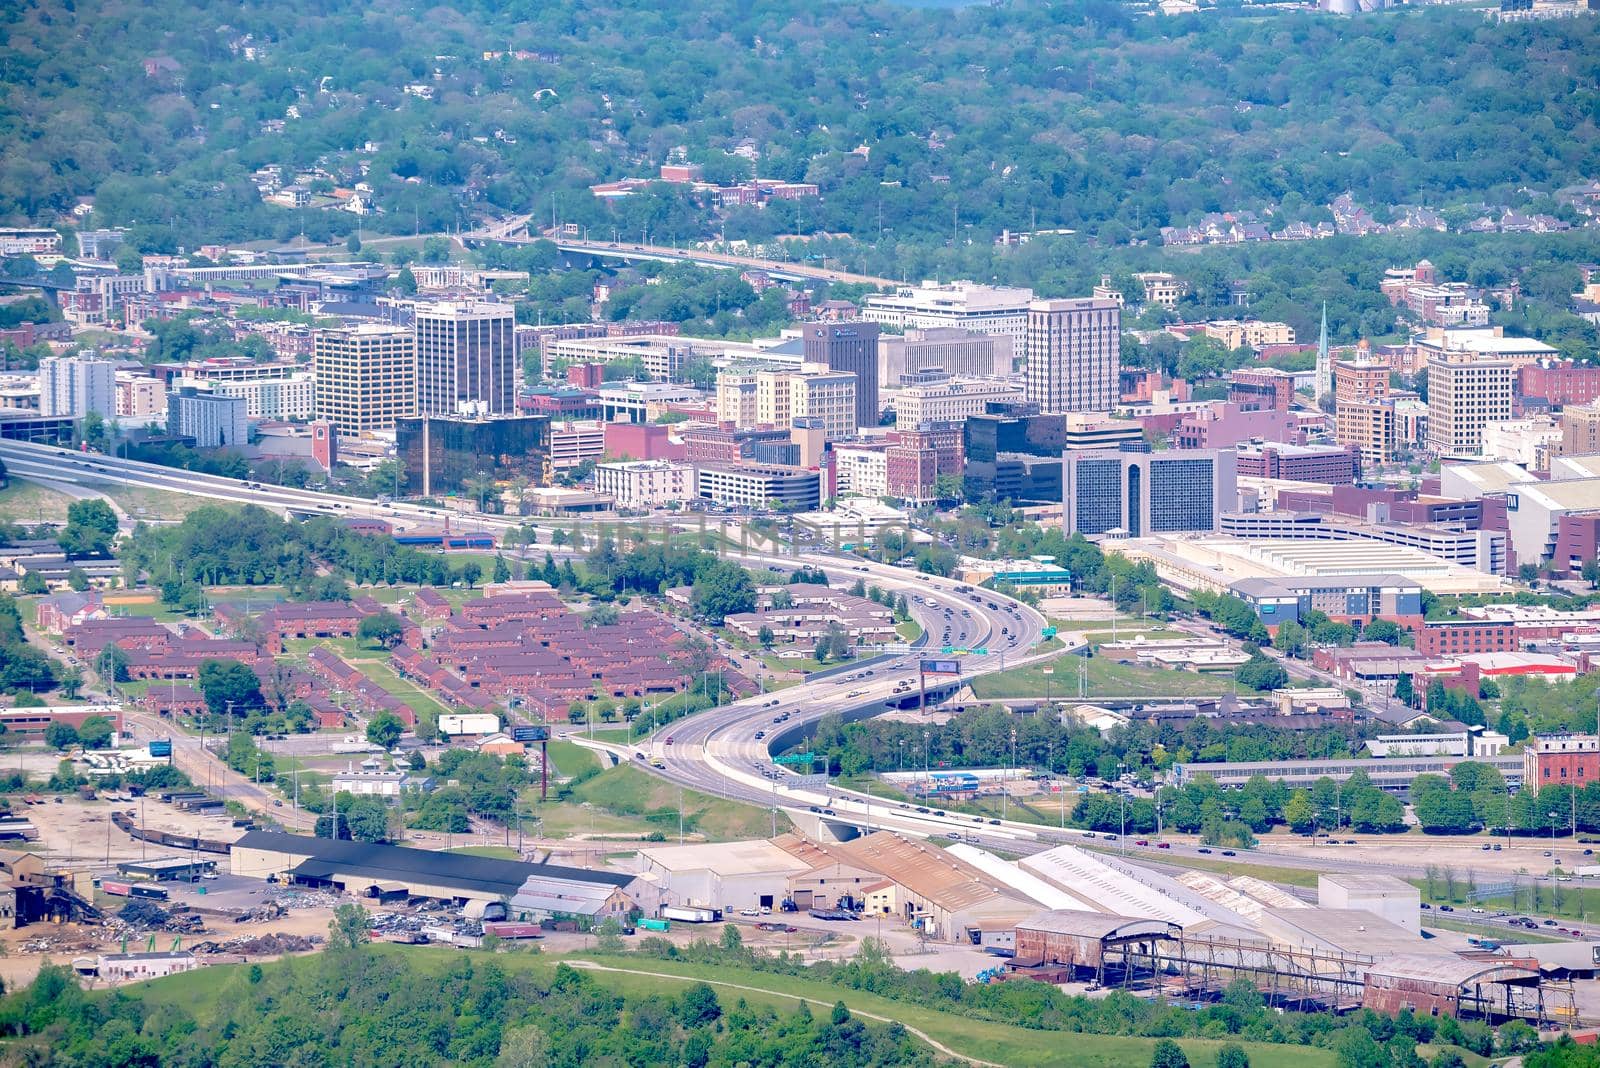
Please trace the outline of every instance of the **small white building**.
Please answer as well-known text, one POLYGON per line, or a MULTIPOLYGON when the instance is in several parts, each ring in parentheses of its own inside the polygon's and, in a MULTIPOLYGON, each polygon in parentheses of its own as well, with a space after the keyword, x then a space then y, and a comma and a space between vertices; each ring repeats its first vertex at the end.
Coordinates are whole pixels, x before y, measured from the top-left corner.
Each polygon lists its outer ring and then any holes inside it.
POLYGON ((1414 934, 1420 933, 1420 892, 1417 887, 1394 876, 1378 873, 1338 873, 1318 874, 1318 905, 1320 909, 1359 910, 1371 913, 1383 920, 1414 934))
POLYGON ((789 878, 809 870, 810 865, 779 845, 767 840, 712 844, 653 847, 640 850, 636 858, 641 874, 658 883, 668 904, 726 909, 778 908, 786 894, 789 878))
POLYGON ((494 734, 501 729, 500 719, 495 715, 487 713, 449 713, 438 716, 438 726, 440 733, 448 737, 470 736, 477 737, 494 734))
POLYGON ((190 951, 174 951, 170 952, 142 952, 102 954, 97 957, 95 963, 96 974, 102 979, 112 982, 127 982, 154 979, 191 970, 198 966, 193 955, 190 951))

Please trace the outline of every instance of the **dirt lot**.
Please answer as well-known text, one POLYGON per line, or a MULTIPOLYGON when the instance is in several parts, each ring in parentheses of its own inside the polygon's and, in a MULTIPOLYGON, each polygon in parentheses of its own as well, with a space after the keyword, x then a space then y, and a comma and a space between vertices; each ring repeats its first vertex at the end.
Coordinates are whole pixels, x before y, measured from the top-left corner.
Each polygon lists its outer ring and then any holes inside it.
POLYGON ((1543 874, 1559 864, 1568 871, 1579 865, 1600 863, 1600 856, 1583 856, 1583 849, 1594 849, 1600 854, 1600 846, 1574 844, 1572 837, 1557 837, 1553 848, 1549 838, 1513 838, 1508 845, 1502 836, 1491 840, 1483 836, 1378 836, 1344 835, 1356 839, 1358 845, 1314 846, 1304 837, 1275 834, 1262 837, 1262 848, 1278 853, 1311 856, 1333 850, 1343 859, 1407 865, 1430 864, 1439 868, 1452 867, 1460 874, 1470 870, 1477 873, 1496 873, 1508 876, 1515 873, 1543 874), (1482 849, 1485 844, 1500 844, 1500 851, 1482 849))
POLYGON ((230 817, 189 814, 152 798, 124 802, 88 801, 65 797, 61 804, 15 805, 14 809, 31 820, 39 832, 39 840, 28 847, 47 856, 53 863, 103 865, 121 860, 142 859, 174 854, 170 848, 136 840, 111 824, 111 814, 117 810, 132 810, 136 823, 142 818, 149 829, 226 841, 240 837, 245 832, 232 826, 230 817))

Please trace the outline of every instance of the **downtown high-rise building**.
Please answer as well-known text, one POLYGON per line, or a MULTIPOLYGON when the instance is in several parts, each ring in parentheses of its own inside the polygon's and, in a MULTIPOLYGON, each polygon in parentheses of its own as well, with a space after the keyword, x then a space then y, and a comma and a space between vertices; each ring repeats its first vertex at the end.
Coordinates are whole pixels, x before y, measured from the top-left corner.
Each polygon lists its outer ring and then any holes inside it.
POLYGON ((397 419, 413 415, 417 404, 415 335, 411 328, 382 324, 361 324, 354 327, 318 330, 313 338, 313 364, 316 378, 315 397, 315 418, 329 421, 343 434, 392 429, 397 419))
POLYGON ((1037 300, 1030 304, 1026 340, 1026 397, 1044 413, 1058 413, 1109 410, 1118 399, 1120 363, 1120 304, 1109 298, 1037 300))
POLYGON ((858 427, 873 427, 878 426, 882 415, 879 399, 878 344, 880 329, 879 324, 860 321, 837 323, 807 323, 802 327, 803 361, 807 364, 822 364, 834 371, 852 372, 855 376, 855 422, 858 427))
POLYGON ((517 385, 521 378, 515 340, 514 308, 508 304, 467 301, 417 305, 415 324, 417 414, 425 416, 477 416, 514 414, 517 385))

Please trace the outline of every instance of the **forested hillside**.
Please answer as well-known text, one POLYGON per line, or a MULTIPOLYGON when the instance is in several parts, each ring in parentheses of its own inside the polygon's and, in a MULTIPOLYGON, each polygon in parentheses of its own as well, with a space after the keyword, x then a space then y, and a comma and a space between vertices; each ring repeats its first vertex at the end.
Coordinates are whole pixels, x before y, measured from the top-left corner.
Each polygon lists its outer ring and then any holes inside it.
POLYGON ((1437 7, 1352 19, 1236 8, 1173 19, 1144 17, 1105 0, 1003 3, 952 9, 786 0, 464 2, 448 6, 342 1, 23 0, 0 10, 0 218, 48 223, 80 197, 96 196, 96 224, 134 226, 140 249, 259 237, 448 229, 480 215, 532 211, 600 229, 690 238, 711 226, 710 206, 668 188, 601 203, 586 186, 626 176, 648 177, 680 145, 714 182, 759 176, 819 183, 823 198, 735 209, 725 221, 728 238, 824 230, 931 243, 1019 228, 1072 227, 1117 244, 1213 210, 1278 207, 1277 221, 1319 218, 1330 198, 1349 189, 1365 204, 1528 204, 1564 185, 1600 175, 1600 33, 1593 18, 1499 26, 1475 10, 1437 7), (382 214, 361 221, 347 213, 264 205, 249 175, 269 163, 293 172, 324 166, 329 187, 367 180, 382 214))

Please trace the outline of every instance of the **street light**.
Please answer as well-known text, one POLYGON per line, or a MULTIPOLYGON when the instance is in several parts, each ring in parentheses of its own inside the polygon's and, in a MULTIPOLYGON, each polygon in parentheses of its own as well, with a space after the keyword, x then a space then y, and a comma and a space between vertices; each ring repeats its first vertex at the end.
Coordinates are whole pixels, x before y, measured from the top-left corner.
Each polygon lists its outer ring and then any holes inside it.
POLYGON ((1552 849, 1555 845, 1556 831, 1558 816, 1556 812, 1552 811, 1547 814, 1551 822, 1551 835, 1552 849))
POLYGON ((1126 849, 1126 801, 1127 797, 1125 785, 1122 780, 1123 773, 1128 765, 1118 762, 1118 781, 1117 785, 1121 806, 1121 833, 1119 837, 1119 852, 1125 855, 1126 849))
POLYGON ((1050 667, 1046 667, 1041 670, 1045 678, 1046 694, 1046 705, 1049 706, 1051 702, 1051 683, 1054 669, 1050 667))

